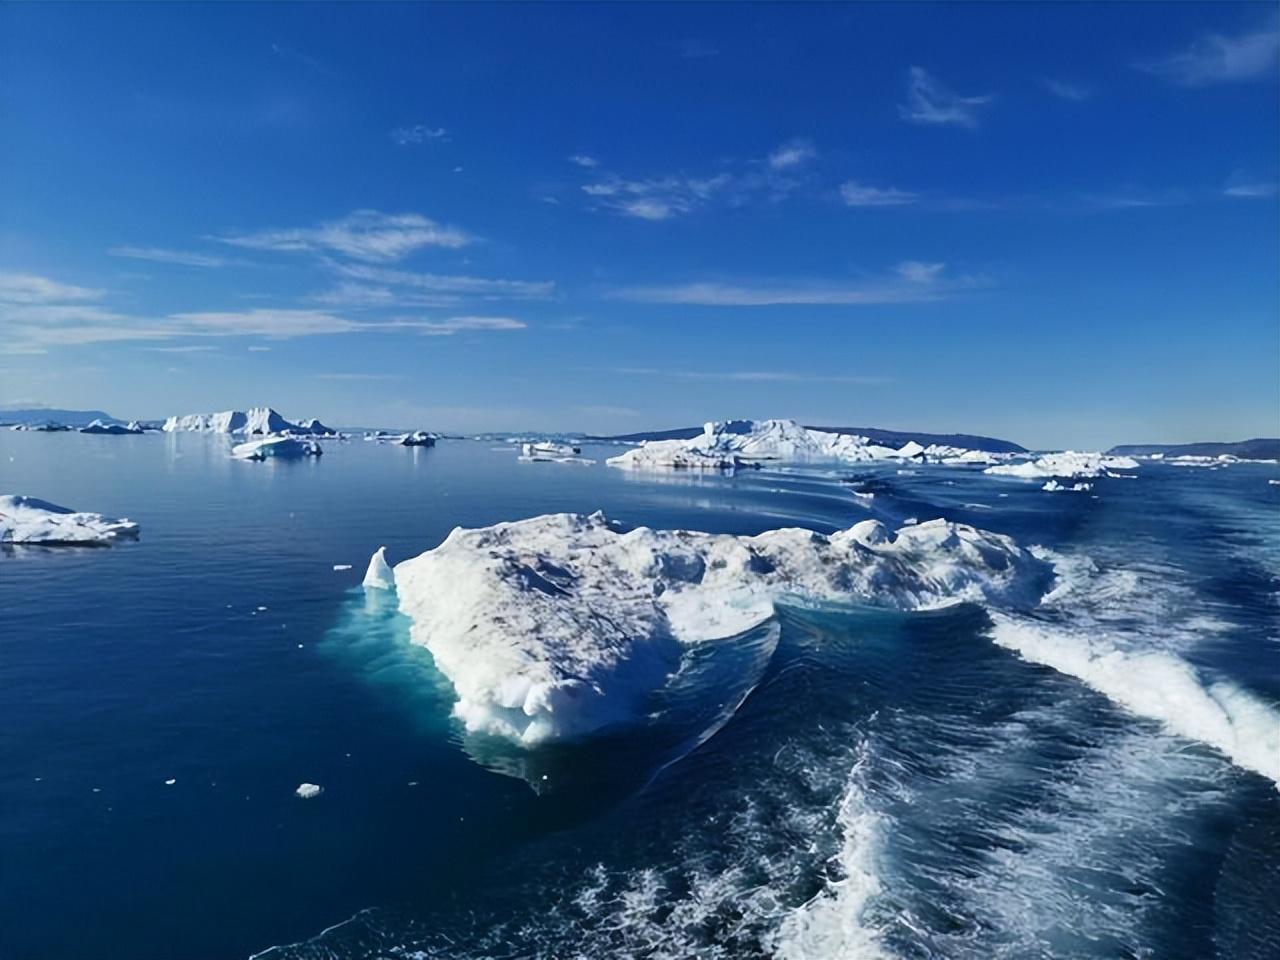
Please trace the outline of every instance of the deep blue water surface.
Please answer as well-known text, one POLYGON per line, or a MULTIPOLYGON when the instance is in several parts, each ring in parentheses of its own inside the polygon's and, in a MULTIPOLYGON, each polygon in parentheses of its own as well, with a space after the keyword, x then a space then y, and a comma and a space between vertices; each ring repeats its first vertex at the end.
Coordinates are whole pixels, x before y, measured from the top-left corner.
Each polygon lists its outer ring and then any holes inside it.
POLYGON ((528 753, 462 734, 450 717, 451 691, 385 596, 366 597, 358 584, 371 551, 384 543, 394 563, 438 544, 450 530, 555 511, 601 509, 620 522, 746 534, 791 524, 828 532, 873 515, 892 524, 944 515, 1042 546, 1088 571, 1050 625, 1068 637, 1103 637, 1118 650, 1174 656, 1208 686, 1230 687, 1280 717, 1280 488, 1276 466, 1238 465, 1218 470, 1144 464, 1135 480, 1099 480, 1091 494, 1043 493, 1037 484, 939 467, 854 466, 750 471, 736 476, 634 475, 602 465, 615 448, 586 449, 597 466, 518 463, 512 448, 459 440, 428 450, 333 442, 319 461, 242 463, 228 459, 225 439, 188 435, 108 437, 0 432, 0 489, 140 521, 141 541, 103 549, 11 549, 0 554, 0 956, 8 960, 370 957, 1029 957, 1274 958, 1280 951, 1280 796, 1273 781, 1064 675, 992 642, 989 613, 969 605, 927 613, 781 609, 776 621, 739 638, 693 649, 644 722, 593 742, 528 753), (294 798, 301 781, 324 785, 316 800, 294 798))

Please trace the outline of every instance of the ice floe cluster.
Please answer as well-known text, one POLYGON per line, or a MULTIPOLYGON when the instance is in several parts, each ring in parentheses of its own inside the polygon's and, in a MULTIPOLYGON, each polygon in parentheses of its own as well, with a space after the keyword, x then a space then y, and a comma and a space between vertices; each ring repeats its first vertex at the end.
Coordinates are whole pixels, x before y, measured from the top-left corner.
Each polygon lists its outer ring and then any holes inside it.
POLYGON ((114 519, 95 513, 77 512, 50 502, 26 496, 4 495, 0 497, 0 544, 59 545, 81 545, 104 544, 123 538, 137 538, 138 524, 127 519, 114 519))
POLYGON ((429 432, 420 430, 407 433, 395 433, 379 430, 378 431, 366 432, 362 438, 366 441, 413 447, 433 447, 438 439, 437 435, 429 432))
POLYGON ((209 414, 196 414, 168 417, 161 428, 167 432, 241 433, 250 435, 289 434, 311 436, 337 436, 337 432, 315 419, 296 422, 290 421, 271 408, 265 406, 251 408, 247 411, 230 410, 209 414))
POLYGON ((427 647, 457 693, 455 713, 468 728, 528 743, 579 736, 633 718, 642 701, 677 667, 682 645, 736 635, 772 617, 774 601, 784 598, 814 602, 861 602, 917 610, 964 600, 1035 600, 1043 590, 1050 568, 1006 537, 940 519, 890 532, 878 521, 866 520, 830 536, 792 527, 750 537, 642 528, 623 531, 598 514, 553 514, 474 530, 455 529, 441 545, 387 571, 381 551, 371 560, 366 586, 395 586, 400 609, 412 619, 412 640, 427 647))
POLYGON ((1129 456, 1111 456, 1093 452, 1066 451, 1058 453, 1049 453, 1027 462, 993 465, 983 471, 988 474, 1018 477, 1027 479, 1060 478, 1095 478, 1101 476, 1109 477, 1122 476, 1114 471, 1138 469, 1139 463, 1129 456))
POLYGON ((700 435, 690 439, 651 441, 608 460, 611 465, 629 468, 732 469, 765 461, 844 461, 895 460, 955 464, 992 464, 1002 456, 983 451, 935 444, 925 446, 911 440, 898 449, 878 444, 863 436, 810 429, 786 418, 760 421, 738 420, 708 422, 700 435))

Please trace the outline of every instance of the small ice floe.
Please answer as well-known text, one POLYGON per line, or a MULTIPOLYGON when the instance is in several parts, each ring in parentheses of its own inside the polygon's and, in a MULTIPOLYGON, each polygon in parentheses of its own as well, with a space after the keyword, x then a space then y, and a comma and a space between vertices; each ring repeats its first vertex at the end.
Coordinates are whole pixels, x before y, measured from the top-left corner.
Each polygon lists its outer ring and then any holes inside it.
POLYGON ((352 569, 352 565, 348 564, 334 564, 332 568, 334 572, 335 571, 344 571, 352 569))
POLYGON ((251 461, 261 461, 272 458, 291 459, 311 456, 320 457, 324 450, 315 440, 302 440, 288 436, 271 436, 263 439, 248 441, 234 446, 231 451, 231 456, 236 459, 251 461))
POLYGON ((586 465, 591 465, 596 462, 592 459, 579 457, 580 447, 572 445, 546 442, 523 443, 520 460, 526 462, 576 463, 586 465))
POLYGON ((106 544, 119 539, 130 538, 136 539, 139 531, 137 523, 127 519, 114 519, 95 513, 77 512, 50 502, 31 497, 5 495, 0 497, 0 544, 79 545, 106 544))
POLYGON ((1051 479, 1044 484, 1041 489, 1050 492, 1086 492, 1092 489, 1092 484, 1085 482, 1079 482, 1069 485, 1060 483, 1056 480, 1051 479))
POLYGON ((176 784, 176 778, 169 778, 164 781, 166 786, 172 786, 176 784))
POLYGON ((302 799, 311 799, 317 797, 323 792, 323 788, 319 785, 311 783, 305 782, 299 785, 295 791, 295 796, 302 799))
POLYGON ((394 573, 385 558, 385 546, 381 546, 372 556, 361 585, 367 589, 395 589, 394 573))
POLYGON ((1268 482, 1269 485, 1280 485, 1280 480, 1276 479, 1269 479, 1268 482))

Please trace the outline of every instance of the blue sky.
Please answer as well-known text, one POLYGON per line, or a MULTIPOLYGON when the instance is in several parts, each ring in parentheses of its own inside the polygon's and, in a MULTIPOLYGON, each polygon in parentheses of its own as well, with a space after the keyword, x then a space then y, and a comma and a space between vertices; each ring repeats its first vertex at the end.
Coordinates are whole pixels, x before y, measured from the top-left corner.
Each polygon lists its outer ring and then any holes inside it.
POLYGON ((132 418, 270 403, 288 415, 446 430, 557 429, 621 432, 734 416, 790 416, 814 423, 983 432, 1044 446, 1235 438, 1280 432, 1278 21, 1274 4, 598 5, 6 4, 0 7, 0 404, 98 407, 132 418))

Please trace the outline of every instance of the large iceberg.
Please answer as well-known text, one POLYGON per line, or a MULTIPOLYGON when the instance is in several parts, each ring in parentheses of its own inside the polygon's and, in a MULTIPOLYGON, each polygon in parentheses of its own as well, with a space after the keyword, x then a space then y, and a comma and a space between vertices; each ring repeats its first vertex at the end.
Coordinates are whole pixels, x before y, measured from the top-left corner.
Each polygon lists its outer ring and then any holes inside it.
POLYGON ((312 419, 295 423, 286 419, 272 408, 264 406, 251 408, 247 411, 230 410, 209 414, 196 414, 168 417, 161 428, 167 432, 198 432, 260 434, 264 435, 284 433, 314 436, 335 436, 336 432, 316 419, 312 419))
POLYGON ((137 538, 138 524, 127 519, 114 519, 95 513, 79 512, 36 498, 4 494, 0 499, 0 544, 88 545, 109 543, 121 538, 137 538))
POLYGON ((310 456, 319 457, 323 452, 320 444, 312 440, 301 440, 288 436, 271 436, 263 439, 247 441, 232 447, 231 456, 236 459, 258 461, 275 458, 292 459, 310 456))
POLYGON ((832 461, 907 460, 956 464, 986 464, 996 462, 997 456, 986 452, 934 444, 927 446, 909 440, 900 449, 877 444, 864 436, 832 432, 803 427, 794 420, 774 419, 761 421, 739 420, 706 422, 702 434, 689 439, 651 441, 607 461, 614 466, 633 468, 700 468, 723 469, 755 464, 764 461, 832 461))
MULTIPOLYGON (((598 512, 592 515, 554 514, 474 530, 455 529, 440 546, 395 566, 392 579, 401 611, 412 619, 412 641, 427 647, 457 693, 455 713, 470 731, 484 732, 527 744, 581 736, 634 717, 642 702, 678 666, 683 645, 733 636, 771 617, 775 601, 786 597, 815 602, 865 602, 906 610, 934 607, 967 599, 1036 600, 1042 593, 1051 568, 1006 537, 941 520, 905 527, 893 535, 878 521, 868 520, 830 536, 792 527, 749 537, 639 528, 623 532, 598 512)), ((389 585, 379 568, 376 586, 389 585)))
POLYGON ((1139 463, 1131 457, 1106 455, 1094 452, 1066 452, 1045 454, 1034 460, 1020 463, 995 465, 983 470, 987 474, 1019 477, 1029 479, 1056 478, 1093 478, 1101 476, 1114 477, 1117 470, 1131 470, 1139 468, 1139 463))

